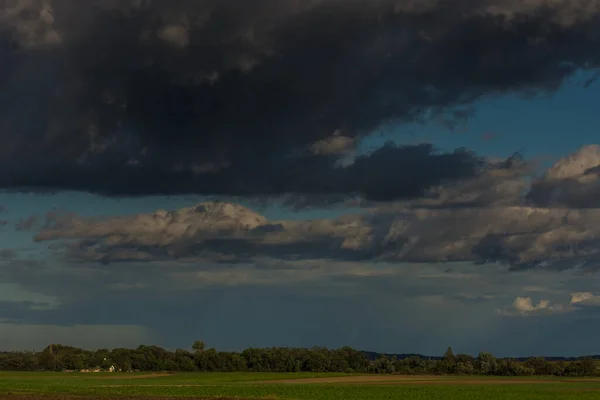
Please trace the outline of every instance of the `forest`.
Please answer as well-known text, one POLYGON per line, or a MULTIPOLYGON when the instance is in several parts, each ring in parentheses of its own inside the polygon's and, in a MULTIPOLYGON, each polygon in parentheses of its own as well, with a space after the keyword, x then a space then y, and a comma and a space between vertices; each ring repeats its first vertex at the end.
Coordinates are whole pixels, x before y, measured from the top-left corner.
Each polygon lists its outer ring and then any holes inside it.
POLYGON ((590 357, 568 360, 551 360, 541 357, 522 359, 498 358, 489 353, 481 352, 476 357, 464 354, 454 354, 450 346, 442 357, 424 357, 416 355, 404 357, 370 353, 346 347, 331 349, 321 347, 305 348, 249 348, 240 352, 227 352, 205 347, 204 341, 195 341, 192 346, 192 351, 180 349, 171 351, 155 346, 140 345, 135 349, 118 348, 112 349, 87 350, 53 343, 39 352, 27 351, 0 352, 0 370, 9 371, 106 371, 113 370, 117 372, 146 371, 225 372, 321 372, 426 375, 460 374, 467 375, 524 376, 540 375, 569 376, 598 376, 595 360, 590 357))

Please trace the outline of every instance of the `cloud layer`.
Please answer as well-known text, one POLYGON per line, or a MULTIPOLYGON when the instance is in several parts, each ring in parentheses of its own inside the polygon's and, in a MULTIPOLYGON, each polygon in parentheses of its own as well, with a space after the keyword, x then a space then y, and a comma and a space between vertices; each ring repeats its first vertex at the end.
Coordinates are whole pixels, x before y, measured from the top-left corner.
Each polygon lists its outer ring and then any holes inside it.
MULTIPOLYGON (((107 206, 98 202, 79 209, 119 214, 99 217, 52 210, 44 219, 24 212, 29 203, 14 198, 0 221, 1 230, 16 229, 0 250, 0 322, 15 335, 0 338, 16 345, 42 341, 31 332, 44 326, 60 341, 70 336, 63 326, 80 325, 80 335, 100 326, 103 333, 119 326, 123 343, 157 339, 160 344, 182 346, 200 337, 217 346, 347 344, 365 348, 378 341, 384 350, 397 349, 398 338, 408 347, 397 350, 441 353, 449 342, 468 351, 511 351, 557 349, 580 352, 585 341, 568 341, 582 332, 596 332, 600 287, 594 273, 600 266, 600 147, 592 144, 561 160, 536 179, 530 179, 535 166, 518 153, 505 160, 491 160, 465 149, 442 153, 429 145, 386 144, 367 153, 373 132, 398 124, 441 118, 450 129, 472 116, 471 104, 484 96, 514 94, 535 95, 555 90, 579 69, 597 70, 600 62, 600 4, 582 0, 360 0, 256 1, 212 0, 17 0, 0 4, 0 189, 23 191, 75 190, 113 196, 189 193, 214 196, 223 200, 136 214, 136 206, 107 206), (269 218, 251 202, 259 198, 299 207, 339 204, 357 206, 345 216, 307 220, 269 218), (557 340, 540 341, 539 332, 555 331, 557 340), (23 247, 22 239, 33 236, 38 244, 23 247), (585 320, 585 329, 573 328, 573 324, 585 320)), ((148 199, 144 210, 153 209, 155 199, 148 199)))
POLYGON ((1 188, 47 190, 72 189, 114 195, 187 193, 278 196, 285 193, 346 197, 355 194, 374 201, 418 197, 435 185, 476 174, 482 161, 467 151, 437 155, 429 146, 387 147, 347 164, 357 143, 383 124, 418 120, 451 109, 455 118, 469 116, 461 107, 484 95, 511 93, 537 93, 555 89, 578 68, 593 69, 599 67, 598 3, 580 0, 559 1, 463 0, 459 1, 365 0, 325 0, 303 1, 258 0, 242 4, 232 0, 96 0, 84 2, 73 0, 15 1, 0 5, 0 106, 0 184, 1 188))
POLYGON ((591 145, 584 147, 577 152, 561 159, 540 178, 534 181, 528 197, 531 201, 539 205, 549 207, 595 208, 600 208, 600 145, 591 145))
MULTIPOLYGON (((255 211, 237 204, 215 201, 173 211, 159 210, 154 213, 102 218, 90 218, 69 214, 50 213, 45 225, 35 237, 38 242, 59 241, 59 252, 79 261, 102 262, 137 261, 174 261, 232 263, 251 262, 259 258, 286 260, 295 259, 323 259, 352 261, 435 262, 464 261, 507 264, 515 268, 529 268, 540 266, 557 269, 573 268, 596 269, 600 266, 600 208, 544 207, 528 201, 539 187, 534 184, 528 194, 520 165, 514 160, 508 160, 513 165, 506 169, 506 162, 478 177, 452 185, 441 186, 433 190, 433 198, 393 203, 373 203, 362 212, 329 219, 301 220, 269 220, 255 211)), ((557 185, 593 165, 598 161, 587 157, 593 145, 558 161, 542 178, 557 185), (570 169, 572 164, 579 165, 577 172, 570 169)))
POLYGON ((215 202, 170 212, 164 211, 128 217, 109 218, 100 220, 73 216, 62 218, 36 235, 36 240, 76 239, 66 249, 68 254, 80 260, 109 262, 114 261, 200 260, 205 258, 226 263, 252 260, 257 257, 354 260, 423 262, 463 261, 507 263, 515 267, 552 266, 559 269, 579 266, 597 269, 599 260, 598 242, 600 210, 545 209, 532 207, 502 206, 483 208, 445 209, 407 209, 390 212, 377 211, 329 220, 294 221, 270 221, 246 208, 232 204, 215 202))
MULTIPOLYGON (((599 167, 600 160, 594 157, 597 146, 591 145, 560 160, 529 187, 525 178, 529 167, 519 156, 496 163, 476 177, 433 187, 423 198, 400 202, 362 202, 362 211, 327 219, 299 220, 270 220, 259 213, 242 205, 220 201, 210 201, 177 210, 157 210, 151 213, 110 217, 85 217, 73 213, 50 211, 41 227, 37 217, 21 218, 15 226, 17 230, 36 230, 35 241, 40 242, 52 241, 51 248, 59 254, 78 262, 100 262, 105 263, 126 261, 149 262, 211 262, 225 264, 252 262, 258 259, 291 260, 310 260, 321 259, 350 261, 433 262, 463 261, 507 264, 516 269, 542 266, 553 269, 578 268, 594 270, 600 267, 600 208, 595 197, 587 199, 589 208, 578 208, 576 204, 556 202, 549 196, 539 196, 540 188, 550 184, 562 188, 561 198, 573 198, 581 193, 578 186, 573 193, 569 183, 599 167)), ((14 257, 11 249, 5 249, 5 258, 14 257)), ((593 179, 586 178, 586 184, 594 185, 593 179)))
MULTIPOLYGON (((363 209, 337 218, 305 220, 275 220, 240 204, 210 201, 169 211, 94 217, 53 210, 39 219, 7 215, 16 223, 14 235, 35 235, 40 252, 17 248, 3 250, 0 259, 0 294, 0 315, 10 327, 20 323, 32 343, 37 340, 31 331, 41 325, 119 326, 140 340, 149 337, 166 346, 181 347, 200 337, 221 348, 275 345, 349 345, 370 349, 375 338, 383 350, 420 351, 431 355, 443 352, 432 344, 450 343, 459 351, 475 352, 484 349, 504 355, 559 354, 574 355, 588 353, 595 339, 592 334, 581 340, 580 331, 594 332, 598 325, 596 317, 600 286, 597 278, 599 207, 577 208, 557 202, 545 207, 533 202, 526 176, 529 165, 517 157, 496 163, 476 177, 434 187, 426 197, 402 202, 362 202, 363 209), (476 328, 463 329, 474 317, 480 322, 476 328), (553 332, 541 340, 539 332, 553 332), (447 327, 442 332, 434 328, 441 324, 447 327), (409 328, 401 321, 414 321, 409 328), (272 315, 280 316, 274 325, 272 315), (397 348, 398 337, 404 345, 397 348)), ((587 158, 593 145, 560 160, 536 182, 546 179, 557 184, 594 168, 595 160, 587 158), (563 165, 581 165, 573 169, 563 165)), ((122 205, 114 208, 120 212, 137 207, 122 205)))
POLYGON ((598 325, 592 308, 579 307, 569 313, 537 313, 538 318, 511 318, 494 312, 518 296, 542 299, 559 304, 577 291, 600 294, 600 282, 596 276, 585 276, 575 269, 559 273, 545 270, 507 273, 506 268, 482 267, 468 263, 436 264, 411 264, 262 260, 252 263, 229 265, 210 263, 145 263, 133 262, 105 265, 94 263, 67 264, 47 259, 43 262, 0 261, 0 280, 12 282, 30 293, 38 293, 37 305, 17 299, 0 301, 0 318, 5 320, 7 342, 14 346, 34 343, 37 349, 43 341, 33 328, 52 325, 48 332, 56 341, 79 343, 92 347, 130 345, 137 341, 175 347, 188 346, 193 340, 204 339, 209 345, 227 349, 243 348, 249 346, 311 346, 316 344, 336 347, 345 344, 377 351, 420 352, 427 354, 441 354, 449 342, 459 352, 491 351, 499 355, 565 354, 570 355, 587 354, 593 349, 595 329, 598 325), (85 327, 77 331, 57 327, 74 325, 85 327), (540 332, 552 332, 554 336, 541 339, 540 332), (119 333, 119 340, 107 333, 112 329, 119 333), (587 329, 579 330, 582 319, 587 320, 587 329), (513 335, 517 332, 521 334, 516 342, 513 335), (468 324, 477 318, 476 327, 468 324))

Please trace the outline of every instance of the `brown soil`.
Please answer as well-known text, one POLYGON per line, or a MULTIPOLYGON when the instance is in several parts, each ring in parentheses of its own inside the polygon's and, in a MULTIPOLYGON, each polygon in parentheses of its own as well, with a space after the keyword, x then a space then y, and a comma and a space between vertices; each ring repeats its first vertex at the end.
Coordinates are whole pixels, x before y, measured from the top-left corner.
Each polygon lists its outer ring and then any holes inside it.
MULTIPOLYGON (((223 386, 217 383, 195 384, 171 384, 167 383, 168 384, 124 384, 126 385, 118 384, 114 385, 112 384, 104 385, 88 386, 94 388, 107 388, 130 387, 195 387, 218 386, 223 386)), ((239 382, 242 383, 247 383, 245 382, 239 382)))

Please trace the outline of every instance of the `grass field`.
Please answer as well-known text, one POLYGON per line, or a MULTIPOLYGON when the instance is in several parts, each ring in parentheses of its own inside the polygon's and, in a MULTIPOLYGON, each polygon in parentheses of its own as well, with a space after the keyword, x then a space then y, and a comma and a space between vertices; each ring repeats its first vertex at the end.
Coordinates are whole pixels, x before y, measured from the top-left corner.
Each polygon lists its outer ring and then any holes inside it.
POLYGON ((13 400, 68 400, 72 397, 124 399, 192 397, 198 399, 202 398, 221 399, 287 399, 308 400, 397 399, 416 400, 421 399, 468 400, 483 399, 488 400, 511 399, 518 400, 565 399, 600 400, 600 379, 550 378, 465 377, 449 376, 444 377, 375 375, 366 376, 338 374, 218 373, 193 373, 163 374, 135 373, 110 374, 106 373, 24 373, 0 372, 0 399, 13 400))

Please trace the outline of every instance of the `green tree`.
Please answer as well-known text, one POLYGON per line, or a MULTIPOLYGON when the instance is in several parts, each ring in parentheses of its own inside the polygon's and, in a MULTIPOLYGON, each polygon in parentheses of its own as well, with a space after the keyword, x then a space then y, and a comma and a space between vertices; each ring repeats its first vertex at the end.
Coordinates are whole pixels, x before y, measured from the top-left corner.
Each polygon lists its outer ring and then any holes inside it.
POLYGON ((205 343, 202 341, 195 341, 192 346, 192 348, 197 354, 202 353, 205 349, 205 343))
POLYGON ((491 353, 485 352, 480 352, 476 360, 475 365, 476 370, 481 374, 488 375, 492 375, 496 373, 497 369, 497 361, 491 353))
POLYGON ((444 374, 449 373, 451 374, 456 372, 457 363, 456 362, 456 357, 455 357, 451 347, 448 347, 440 363, 439 364, 436 372, 444 374))
POLYGON ((455 363, 456 361, 453 351, 451 347, 448 347, 445 353, 444 352, 443 360, 451 363, 455 363))

